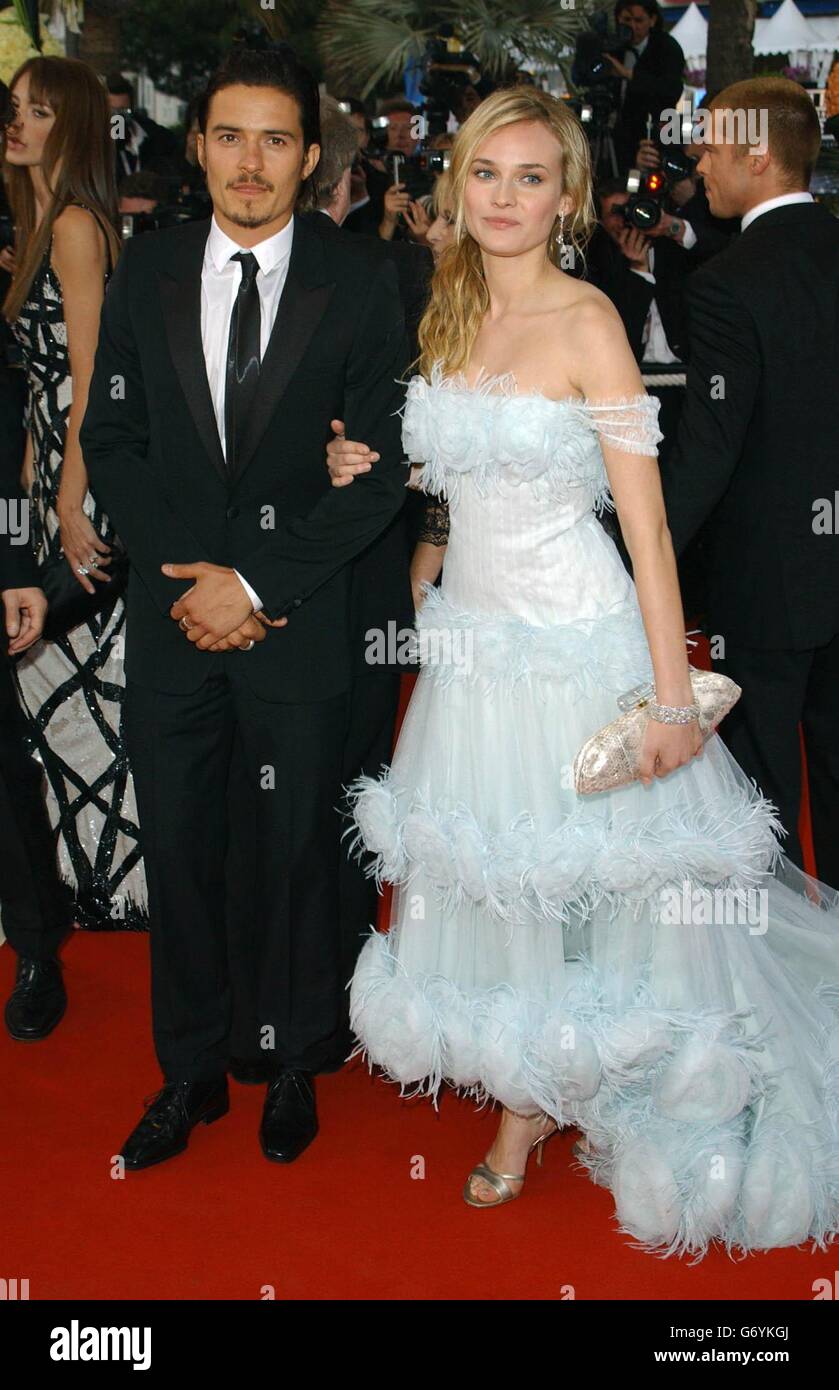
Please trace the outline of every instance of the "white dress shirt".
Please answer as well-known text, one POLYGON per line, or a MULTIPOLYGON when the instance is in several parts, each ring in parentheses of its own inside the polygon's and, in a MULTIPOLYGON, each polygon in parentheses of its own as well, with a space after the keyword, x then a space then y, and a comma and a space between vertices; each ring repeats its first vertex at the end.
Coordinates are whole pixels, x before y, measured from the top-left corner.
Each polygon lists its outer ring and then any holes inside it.
MULTIPOLYGON (((231 317, 242 276, 241 263, 230 258, 242 251, 252 251, 259 265, 256 281, 261 308, 260 355, 264 357, 287 274, 293 237, 293 216, 280 231, 251 247, 242 247, 223 231, 213 215, 206 244, 201 281, 201 334, 207 374, 221 445, 226 458, 225 419, 226 359, 231 317)), ((239 572, 235 570, 257 612, 262 606, 259 597, 239 572)))
POLYGON ((120 151, 123 172, 128 175, 140 171, 140 147, 147 137, 146 130, 135 120, 131 119, 126 122, 126 131, 124 149, 120 151))
POLYGON ((764 213, 779 207, 797 204, 810 203, 814 201, 812 194, 805 191, 800 191, 771 198, 755 206, 746 213, 741 220, 741 233, 753 221, 764 213))
MULTIPOLYGON (((680 360, 670 347, 655 298, 652 298, 642 336, 643 350, 642 361, 666 364, 680 360)), ((654 265, 655 249, 651 245, 648 249, 648 261, 649 269, 645 271, 633 267, 633 272, 641 276, 654 285, 656 284, 654 265)))

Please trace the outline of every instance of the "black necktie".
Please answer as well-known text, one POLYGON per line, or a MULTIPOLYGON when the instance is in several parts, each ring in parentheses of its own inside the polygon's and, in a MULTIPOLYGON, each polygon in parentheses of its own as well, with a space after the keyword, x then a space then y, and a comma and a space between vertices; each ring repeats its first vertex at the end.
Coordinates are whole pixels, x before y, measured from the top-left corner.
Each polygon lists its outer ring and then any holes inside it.
POLYGON ((260 299, 256 281, 259 265, 252 252, 239 252, 231 258, 242 264, 242 277, 231 317, 226 363, 225 406, 225 449, 228 472, 232 474, 236 471, 237 452, 241 445, 258 384, 260 368, 260 338, 261 316, 260 299))

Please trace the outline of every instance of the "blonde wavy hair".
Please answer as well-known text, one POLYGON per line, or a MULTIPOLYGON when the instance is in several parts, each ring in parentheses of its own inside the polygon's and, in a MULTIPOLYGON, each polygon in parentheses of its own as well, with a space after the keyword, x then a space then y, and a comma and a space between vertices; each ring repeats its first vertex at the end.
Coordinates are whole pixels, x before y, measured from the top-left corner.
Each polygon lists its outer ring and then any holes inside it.
MULTIPOLYGON (((464 189, 478 148, 486 138, 502 127, 521 121, 540 121, 554 134, 561 147, 563 190, 572 200, 572 211, 565 221, 565 244, 581 254, 597 220, 592 193, 592 173, 589 146, 583 126, 567 103, 528 85, 520 85, 496 91, 477 107, 456 134, 445 193, 451 197, 454 214, 454 243, 443 251, 432 277, 430 299, 419 326, 418 337, 420 352, 417 362, 421 374, 428 378, 434 363, 440 361, 446 372, 455 372, 466 366, 482 320, 490 305, 480 249, 466 227, 464 212, 464 189)), ((559 268, 561 256, 556 239, 561 220, 557 214, 545 249, 551 262, 559 268)))

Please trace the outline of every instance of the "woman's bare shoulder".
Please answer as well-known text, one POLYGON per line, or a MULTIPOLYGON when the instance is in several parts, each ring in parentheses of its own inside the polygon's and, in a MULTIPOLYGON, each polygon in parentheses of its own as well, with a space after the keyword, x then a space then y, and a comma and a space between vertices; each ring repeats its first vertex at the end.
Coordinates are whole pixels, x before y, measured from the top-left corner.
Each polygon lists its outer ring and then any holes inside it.
POLYGON ((89 209, 70 203, 56 216, 53 226, 54 249, 60 255, 105 255, 105 237, 96 215, 89 209))
POLYGON ((619 313, 607 296, 594 286, 584 282, 575 281, 567 288, 564 306, 557 309, 556 332, 548 336, 547 359, 553 361, 557 377, 562 376, 584 395, 606 391, 619 385, 622 390, 640 389, 640 375, 619 313))
POLYGON ((601 332, 607 334, 616 327, 623 329, 619 313, 610 299, 597 287, 585 281, 572 281, 566 297, 563 309, 567 329, 601 332))

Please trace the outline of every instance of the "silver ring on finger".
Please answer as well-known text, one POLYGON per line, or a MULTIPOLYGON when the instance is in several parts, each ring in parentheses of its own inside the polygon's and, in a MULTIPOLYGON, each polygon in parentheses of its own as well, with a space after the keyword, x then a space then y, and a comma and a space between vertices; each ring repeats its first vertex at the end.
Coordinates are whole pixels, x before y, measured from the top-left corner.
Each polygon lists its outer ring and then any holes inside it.
POLYGON ((254 639, 249 639, 247 645, 242 648, 243 651, 250 651, 254 647, 255 643, 254 639))
POLYGON ((90 572, 88 567, 80 564, 77 568, 77 573, 83 576, 87 576, 90 572))
POLYGON ((191 626, 191 623, 183 616, 179 621, 179 625, 181 629, 185 632, 187 632, 191 626))

